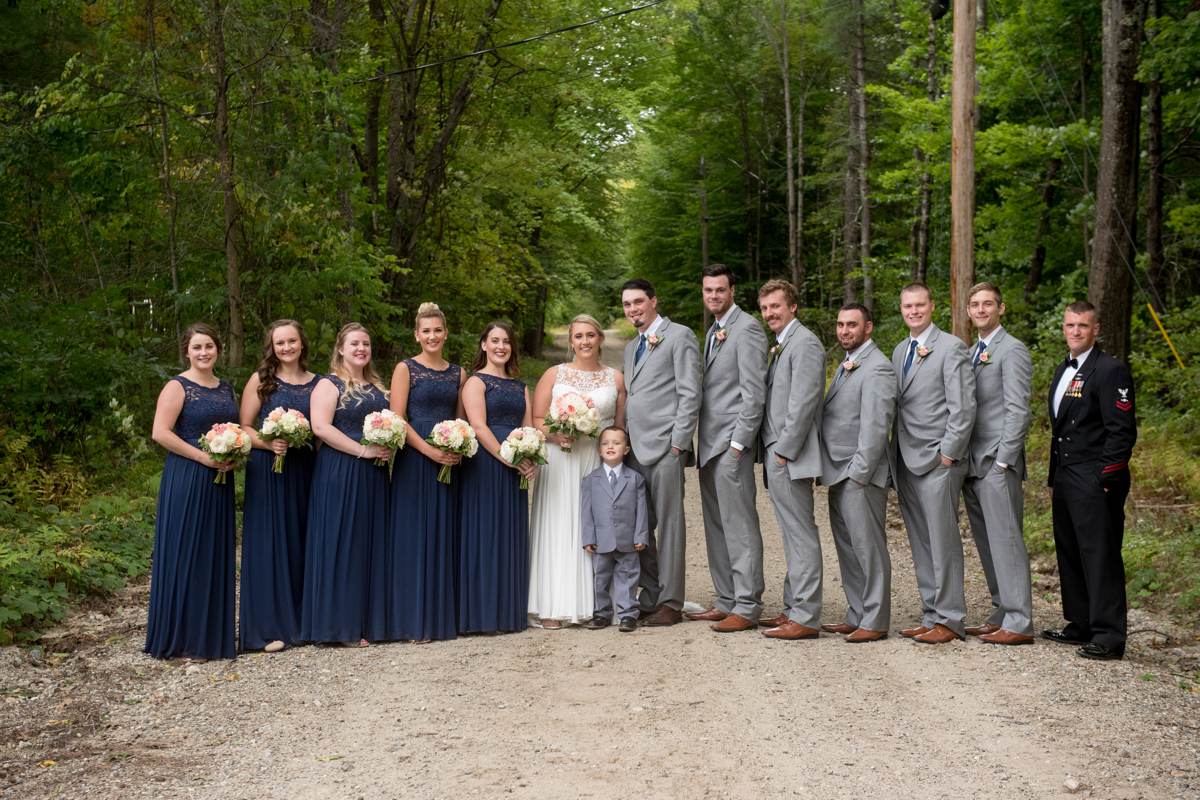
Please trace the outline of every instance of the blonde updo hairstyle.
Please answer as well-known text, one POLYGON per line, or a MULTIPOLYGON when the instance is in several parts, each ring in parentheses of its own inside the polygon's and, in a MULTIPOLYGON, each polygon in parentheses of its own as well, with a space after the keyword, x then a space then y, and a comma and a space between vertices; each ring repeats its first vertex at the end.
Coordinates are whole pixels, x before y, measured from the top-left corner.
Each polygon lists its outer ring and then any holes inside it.
POLYGON ((414 321, 414 329, 418 329, 422 319, 434 317, 440 319, 444 327, 449 327, 444 313, 436 303, 432 302, 423 302, 418 307, 414 321))
POLYGON ((572 353, 573 357, 576 355, 572 344, 573 329, 577 325, 589 325, 595 329, 599 337, 600 345, 597 349, 597 358, 602 356, 604 337, 604 330, 600 323, 593 316, 583 313, 575 316, 568 325, 568 346, 572 353))
POLYGON ((330 360, 330 373, 343 381, 346 386, 346 390, 339 399, 339 407, 345 407, 350 399, 361 402, 368 390, 368 384, 376 387, 387 396, 387 391, 375 366, 372 350, 372 360, 365 365, 363 377, 367 383, 361 383, 354 380, 345 364, 341 351, 347 337, 353 332, 360 331, 370 336, 369 331, 360 323, 352 322, 346 324, 339 330, 330 360))

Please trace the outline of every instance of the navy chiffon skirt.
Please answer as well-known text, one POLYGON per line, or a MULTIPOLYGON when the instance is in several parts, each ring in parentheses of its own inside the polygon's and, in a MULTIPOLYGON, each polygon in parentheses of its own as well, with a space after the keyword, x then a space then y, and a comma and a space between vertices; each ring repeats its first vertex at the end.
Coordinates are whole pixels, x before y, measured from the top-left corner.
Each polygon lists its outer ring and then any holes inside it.
MULTIPOLYGON (((458 524, 457 507, 460 469, 454 469, 452 483, 448 485, 436 481, 440 466, 415 450, 406 448, 398 453, 392 478, 389 512, 388 556, 382 565, 390 576, 386 581, 386 630, 378 638, 390 640, 441 640, 454 638, 457 632, 455 555, 458 524)), ((414 422, 416 431, 423 436, 429 433, 414 422)))
POLYGON ((167 455, 159 488, 145 652, 157 658, 233 659, 236 655, 234 626, 235 606, 235 532, 234 475, 228 474, 226 484, 213 483, 217 471, 171 453, 167 455))
POLYGON ((313 642, 355 642, 382 628, 385 590, 382 571, 372 569, 372 561, 381 561, 385 552, 386 516, 388 484, 386 467, 377 467, 372 459, 359 459, 325 446, 317 454, 310 496, 300 639, 313 642))
MULTIPOLYGON (((457 480, 461 480, 461 510, 458 585, 458 627, 460 633, 497 632, 514 632, 526 629, 529 570, 528 539, 528 492, 519 488, 520 475, 481 448, 475 457, 464 460, 457 480)), ((494 429, 498 440, 503 441, 508 430, 494 429)))
POLYGON ((273 472, 274 452, 255 449, 247 462, 242 542, 239 642, 243 651, 262 649, 270 641, 279 640, 290 646, 300 642, 301 605, 304 577, 306 524, 315 453, 310 449, 288 449, 282 474, 273 472))

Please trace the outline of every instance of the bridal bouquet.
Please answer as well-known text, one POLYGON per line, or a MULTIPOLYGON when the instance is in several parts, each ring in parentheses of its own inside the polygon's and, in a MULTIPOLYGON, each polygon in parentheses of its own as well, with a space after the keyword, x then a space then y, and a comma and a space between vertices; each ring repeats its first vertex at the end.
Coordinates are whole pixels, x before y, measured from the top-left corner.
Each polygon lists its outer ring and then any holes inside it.
MULTIPOLYGON (((215 461, 239 465, 248 458, 252 445, 250 436, 235 423, 217 423, 199 439, 199 448, 215 461)), ((213 482, 219 484, 226 484, 226 473, 219 470, 213 482)))
MULTIPOLYGON (((518 427, 511 432, 501 445, 500 450, 500 457, 515 467, 525 461, 531 461, 536 464, 542 465, 547 463, 545 437, 540 431, 532 427, 518 427)), ((529 489, 529 479, 522 475, 520 482, 520 489, 529 489)))
MULTIPOLYGON (((544 423, 551 432, 574 438, 581 436, 596 436, 600 426, 600 415, 592 400, 576 392, 570 391, 560 395, 553 400, 545 418, 544 423)), ((563 450, 569 452, 570 447, 564 447, 563 450)))
MULTIPOLYGON (((443 451, 469 457, 474 456, 479 448, 474 430, 466 420, 458 419, 441 421, 434 426, 426 441, 443 451)), ((451 465, 442 465, 437 476, 439 482, 447 484, 451 482, 451 465)))
MULTIPOLYGON (((301 411, 277 407, 268 414, 261 425, 260 437, 269 442, 280 438, 290 447, 308 447, 313 437, 310 423, 301 411)), ((282 474, 286 452, 274 455, 273 472, 282 474)))
MULTIPOLYGON (((384 409, 380 411, 368 414, 364 420, 361 444, 371 446, 379 446, 389 449, 394 453, 405 445, 407 426, 404 420, 389 409, 384 409)), ((389 480, 392 473, 393 459, 375 459, 376 466, 389 466, 389 480)))

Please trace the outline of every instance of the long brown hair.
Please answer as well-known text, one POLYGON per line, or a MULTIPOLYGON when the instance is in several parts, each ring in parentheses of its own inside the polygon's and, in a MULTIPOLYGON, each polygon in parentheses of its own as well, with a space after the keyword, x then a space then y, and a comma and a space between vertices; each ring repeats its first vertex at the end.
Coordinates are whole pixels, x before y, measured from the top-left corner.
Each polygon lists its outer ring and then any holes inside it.
MULTIPOLYGON (((348 335, 353 332, 360 331, 370 336, 369 332, 362 324, 355 322, 346 324, 339 330, 330 359, 330 373, 345 382, 347 390, 341 401, 343 405, 349 396, 361 400, 364 394, 364 386, 355 382, 346 368, 340 351, 348 335)), ((364 377, 368 384, 373 385, 387 396, 387 391, 382 382, 381 377, 374 365, 374 349, 372 346, 372 360, 368 362, 364 369, 364 377)))
POLYGON ((188 347, 194 335, 205 335, 212 339, 216 346, 218 357, 222 350, 222 343, 215 329, 209 324, 202 322, 194 322, 187 327, 182 334, 179 341, 181 358, 185 366, 190 366, 190 362, 187 356, 188 347))
POLYGON ((282 327, 289 326, 293 327, 297 330, 301 343, 301 352, 298 363, 302 372, 306 372, 308 368, 309 343, 302 326, 299 322, 291 319, 281 319, 270 323, 265 333, 262 355, 256 371, 259 378, 257 393, 260 400, 265 402, 268 398, 278 387, 276 372, 281 364, 274 351, 273 340, 274 331, 282 327))
POLYGON ((492 330, 499 329, 503 331, 508 335, 510 346, 510 355, 508 360, 505 364, 505 372, 508 377, 517 377, 519 373, 519 364, 518 347, 515 332, 509 323, 497 320, 487 323, 479 339, 479 345, 472 368, 472 372, 477 372, 487 365, 487 355, 482 348, 492 330))

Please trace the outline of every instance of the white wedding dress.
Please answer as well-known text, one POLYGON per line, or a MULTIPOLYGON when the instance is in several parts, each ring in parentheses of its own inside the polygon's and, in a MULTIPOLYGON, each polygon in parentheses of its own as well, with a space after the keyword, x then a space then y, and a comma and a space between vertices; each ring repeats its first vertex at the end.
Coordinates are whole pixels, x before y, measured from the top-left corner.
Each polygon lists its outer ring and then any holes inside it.
MULTIPOLYGON (((533 485, 530 530, 530 580, 528 610, 531 617, 577 623, 591 619, 594 608, 594 585, 591 557, 582 550, 580 512, 580 480, 600 464, 595 438, 581 436, 570 451, 564 451, 554 444, 547 443, 547 464, 542 466, 533 485)), ((561 364, 557 370, 552 399, 572 390, 591 399, 600 414, 602 429, 614 423, 617 397, 616 370, 607 367, 595 372, 582 371, 561 364)))

